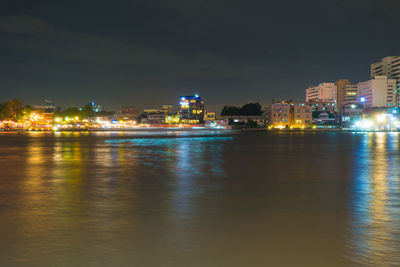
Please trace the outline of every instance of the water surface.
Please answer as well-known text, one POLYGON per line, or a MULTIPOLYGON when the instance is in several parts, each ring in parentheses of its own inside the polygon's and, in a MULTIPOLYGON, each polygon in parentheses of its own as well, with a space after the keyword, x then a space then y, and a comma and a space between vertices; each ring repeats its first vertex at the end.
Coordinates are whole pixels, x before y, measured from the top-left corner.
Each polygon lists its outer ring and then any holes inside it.
POLYGON ((291 133, 208 131, 201 130, 189 131, 160 131, 81 133, 0 133, 0 266, 383 266, 395 266, 400 263, 400 166, 399 149, 400 135, 396 133, 291 133))

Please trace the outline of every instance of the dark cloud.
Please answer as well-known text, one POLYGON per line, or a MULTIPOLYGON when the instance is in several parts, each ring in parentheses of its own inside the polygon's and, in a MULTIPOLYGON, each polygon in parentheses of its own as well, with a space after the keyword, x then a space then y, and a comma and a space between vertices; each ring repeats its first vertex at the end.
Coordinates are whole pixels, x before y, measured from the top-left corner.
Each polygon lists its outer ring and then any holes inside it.
POLYGON ((114 109, 120 104, 132 104, 142 107, 156 106, 165 103, 175 103, 179 94, 188 94, 196 91, 203 95, 213 109, 226 104, 242 103, 250 99, 257 100, 267 104, 271 98, 287 97, 303 99, 305 86, 323 81, 331 81, 343 77, 356 81, 369 78, 369 64, 383 56, 399 53, 399 21, 396 16, 399 5, 396 1, 349 0, 325 1, 210 1, 204 0, 182 1, 141 0, 93 1, 58 1, 42 0, 34 1, 0 1, 0 70, 3 74, 0 78, 0 101, 13 97, 23 98, 27 102, 38 102, 44 98, 51 98, 63 105, 68 105, 71 99, 74 104, 82 104, 94 98, 114 109))

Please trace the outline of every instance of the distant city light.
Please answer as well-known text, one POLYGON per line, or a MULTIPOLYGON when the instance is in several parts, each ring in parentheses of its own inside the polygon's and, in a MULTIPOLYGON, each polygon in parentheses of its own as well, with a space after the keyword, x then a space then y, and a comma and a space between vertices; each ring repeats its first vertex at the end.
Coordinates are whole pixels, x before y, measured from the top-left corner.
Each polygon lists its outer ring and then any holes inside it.
POLYGON ((384 114, 378 114, 376 118, 378 122, 383 123, 381 122, 385 122, 387 117, 386 116, 388 115, 384 114))
POLYGON ((366 98, 364 97, 360 97, 360 102, 364 103, 365 101, 366 103, 366 98))

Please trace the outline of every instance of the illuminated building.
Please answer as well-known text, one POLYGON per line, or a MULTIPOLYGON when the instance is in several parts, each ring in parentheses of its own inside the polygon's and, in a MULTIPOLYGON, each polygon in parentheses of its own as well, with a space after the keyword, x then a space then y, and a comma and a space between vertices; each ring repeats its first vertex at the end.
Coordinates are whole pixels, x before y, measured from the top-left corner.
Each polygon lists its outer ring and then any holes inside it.
POLYGON ((337 110, 335 102, 314 101, 309 101, 311 102, 307 102, 308 106, 310 106, 312 111, 312 112, 325 111, 334 112, 337 110))
POLYGON ((345 79, 342 79, 335 82, 335 86, 337 87, 337 106, 338 111, 341 111, 341 106, 343 105, 344 101, 345 94, 344 90, 346 86, 350 84, 350 81, 345 79))
POLYGON ((396 106, 396 80, 390 79, 386 76, 377 76, 373 79, 368 81, 358 83, 357 88, 357 94, 358 102, 364 105, 364 107, 379 107, 396 106))
POLYGON ((399 106, 400 104, 400 56, 390 56, 383 58, 380 62, 372 63, 371 66, 371 79, 373 79, 377 77, 378 76, 388 76, 388 78, 397 80, 396 81, 396 94, 397 92, 396 101, 396 105, 399 106))
POLYGON ((165 119, 166 123, 171 124, 179 124, 180 120, 180 116, 177 114, 168 114, 165 119))
POLYGON ((400 109, 397 107, 367 107, 369 108, 364 108, 363 113, 363 118, 359 120, 354 122, 352 126, 355 130, 370 131, 398 131, 400 128, 400 109))
POLYGON ((153 112, 149 111, 151 112, 144 112, 141 117, 141 123, 143 124, 158 125, 165 124, 166 122, 166 114, 162 112, 153 112))
POLYGON ((307 127, 311 124, 312 120, 312 112, 310 106, 305 103, 289 103, 282 101, 284 102, 273 103, 271 107, 271 111, 270 120, 269 124, 273 127, 280 128, 303 128, 307 127))
POLYGON ((306 102, 316 101, 337 103, 337 88, 335 84, 333 83, 322 83, 317 86, 307 88, 306 91, 306 102))
POLYGON ((274 127, 280 127, 284 128, 290 126, 291 117, 291 113, 290 108, 291 110, 290 104, 285 102, 280 102, 278 103, 273 103, 271 107, 271 117, 270 124, 274 127))
POLYGON ((216 115, 215 112, 206 112, 206 117, 204 118, 208 121, 214 121, 216 119, 216 115))
POLYGON ((336 80, 335 84, 337 88, 337 99, 336 106, 337 106, 336 110, 340 112, 342 108, 342 105, 348 103, 356 101, 357 97, 357 85, 353 84, 350 84, 350 80, 342 79, 337 81, 336 80))
POLYGON ((292 118, 291 125, 294 128, 301 128, 308 127, 312 122, 312 113, 311 109, 307 104, 303 103, 292 103, 291 106, 293 114, 292 118))
POLYGON ((161 109, 154 108, 148 109, 143 109, 144 113, 164 113, 170 115, 177 112, 174 112, 173 105, 162 105, 161 109))
POLYGON ((311 101, 307 103, 310 108, 311 108, 312 114, 312 123, 316 125, 319 128, 336 128, 338 125, 339 118, 340 116, 337 112, 337 106, 336 102, 322 101, 311 101))
POLYGON ((355 122, 363 119, 364 111, 363 105, 355 102, 351 103, 347 103, 342 106, 341 117, 341 127, 343 128, 347 128, 354 124, 355 122))
POLYGON ((116 121, 123 121, 131 123, 136 123, 138 120, 139 114, 139 110, 135 108, 132 106, 123 106, 114 116, 116 121))
POLYGON ((172 105, 162 105, 162 107, 161 111, 167 114, 172 114, 174 111, 174 106, 172 105))
POLYGON ((335 116, 337 114, 327 111, 315 111, 317 112, 313 112, 313 119, 312 119, 314 126, 315 124, 317 128, 335 128, 339 127, 339 123, 338 122, 339 120, 340 119, 335 116))
POLYGON ((348 84, 344 86, 343 93, 343 100, 342 105, 345 104, 353 102, 356 102, 357 98, 357 85, 353 84, 348 84))
POLYGON ((181 122, 187 124, 202 124, 204 121, 205 106, 204 103, 199 95, 195 95, 193 96, 181 96, 180 99, 180 106, 181 122))

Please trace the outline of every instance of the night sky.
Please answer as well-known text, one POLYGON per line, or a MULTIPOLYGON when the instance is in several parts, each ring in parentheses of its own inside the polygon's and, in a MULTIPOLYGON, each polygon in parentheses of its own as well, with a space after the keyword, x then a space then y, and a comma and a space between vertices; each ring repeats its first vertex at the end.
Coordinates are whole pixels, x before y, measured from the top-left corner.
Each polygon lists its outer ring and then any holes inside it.
POLYGON ((347 78, 355 82, 369 79, 371 63, 390 55, 400 55, 400 0, 316 0, 258 1, 178 0, 171 1, 99 0, 64 1, 56 0, 0 0, 0 102, 13 98, 21 99, 27 104, 41 104, 44 99, 50 99, 60 106, 79 106, 95 100, 111 111, 123 105, 133 105, 139 108, 154 108, 164 104, 177 104, 179 95, 200 94, 210 109, 217 111, 224 105, 241 105, 249 101, 258 101, 264 105, 271 103, 271 99, 290 98, 304 100, 305 88, 310 85, 347 78))

